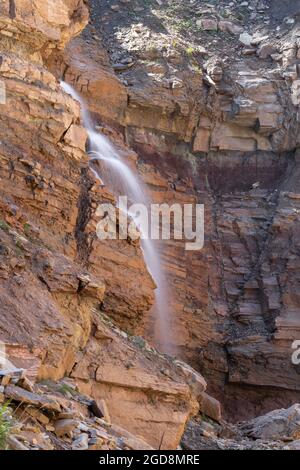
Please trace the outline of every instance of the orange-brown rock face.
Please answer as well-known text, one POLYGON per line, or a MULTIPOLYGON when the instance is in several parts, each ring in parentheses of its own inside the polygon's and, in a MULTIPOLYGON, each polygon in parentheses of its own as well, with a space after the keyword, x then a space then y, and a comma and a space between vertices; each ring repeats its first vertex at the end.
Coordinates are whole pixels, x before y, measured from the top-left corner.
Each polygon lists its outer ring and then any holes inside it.
MULTIPOLYGON (((63 91, 56 79, 43 64, 51 51, 62 48, 67 40, 79 31, 86 23, 86 8, 84 2, 68 0, 59 2, 1 2, 1 40, 3 47, 0 59, 1 110, 0 117, 0 290, 1 306, 0 339, 5 345, 8 357, 15 365, 28 369, 28 374, 33 380, 50 379, 58 380, 67 375, 73 375, 92 397, 107 399, 110 417, 115 424, 123 423, 127 430, 144 437, 145 441, 157 447, 177 448, 188 418, 197 413, 206 382, 199 374, 156 353, 140 339, 131 342, 125 333, 117 331, 103 320, 103 311, 113 317, 128 331, 133 332, 144 314, 151 308, 154 300, 154 282, 146 267, 139 243, 133 240, 101 241, 96 237, 96 209, 100 203, 115 203, 113 194, 103 187, 89 166, 86 150, 87 133, 80 125, 80 105, 63 91)), ((123 105, 112 104, 116 111, 114 117, 119 117, 123 105)), ((116 78, 114 86, 122 88, 116 78)))
POLYGON ((29 54, 35 52, 44 56, 48 54, 55 48, 61 49, 73 37, 81 31, 88 21, 88 10, 83 0, 58 0, 54 2, 53 0, 38 0, 34 2, 30 0, 5 0, 1 2, 0 10, 1 36, 2 43, 6 39, 7 44, 16 48, 20 47, 29 54), (21 43, 27 46, 21 46, 21 43))
POLYGON ((89 341, 84 355, 79 356, 72 374, 82 392, 99 399, 105 399, 114 423, 118 424, 138 436, 142 437, 155 448, 168 449, 175 449, 178 445, 188 419, 197 412, 199 406, 197 400, 206 388, 206 383, 200 375, 177 363, 158 354, 140 337, 130 338, 125 334, 101 321, 97 312, 94 318, 94 335, 89 341))
MULTIPOLYGON (((89 335, 88 303, 101 302, 104 294, 104 286, 101 278, 94 283, 100 289, 93 301, 83 302, 81 307, 78 295, 79 278, 84 272, 83 268, 74 263, 76 256, 76 240, 74 228, 78 217, 77 204, 79 197, 80 168, 87 165, 83 147, 78 146, 70 132, 79 118, 80 110, 78 104, 63 93, 55 79, 44 67, 40 59, 46 43, 59 44, 63 41, 64 29, 70 25, 75 3, 64 4, 64 21, 59 22, 57 17, 55 29, 40 1, 35 9, 31 2, 4 2, 1 6, 1 20, 3 25, 1 40, 3 45, 0 68, 2 89, 0 134, 1 138, 0 158, 1 162, 1 292, 3 319, 1 323, 1 340, 39 350, 40 367, 47 369, 46 375, 56 377, 64 375, 72 365, 72 358, 77 348, 83 346, 89 335), (69 302, 73 307, 71 317, 65 312, 66 300, 61 298, 62 291, 66 293, 69 302), (48 285, 47 276, 54 279, 48 285), (61 252, 61 259, 54 254, 61 252), (48 334, 57 330, 57 335, 48 334)), ((86 17, 83 3, 76 1, 76 8, 81 6, 83 15, 77 16, 82 29, 85 24, 86 17)), ((85 133, 81 140, 86 140, 85 133)))
POLYGON ((123 121, 125 110, 127 106, 127 93, 124 85, 114 74, 105 49, 101 47, 93 41, 85 41, 83 38, 79 37, 69 43, 65 50, 60 54, 55 54, 49 58, 48 64, 58 77, 62 77, 68 83, 76 87, 76 88, 87 101, 91 112, 99 113, 108 121, 123 121))
MULTIPOLYGON (((296 179, 299 163, 295 150, 299 144, 298 60, 299 56, 298 23, 279 33, 278 44, 258 31, 253 34, 253 43, 248 46, 243 43, 244 37, 223 35, 226 24, 216 22, 218 33, 212 42, 209 31, 198 32, 194 52, 183 48, 188 46, 185 35, 170 34, 164 26, 163 7, 156 7, 155 21, 148 6, 141 10, 139 22, 129 20, 122 4, 116 12, 107 4, 100 19, 96 2, 91 1, 93 23, 80 39, 98 50, 97 67, 116 72, 109 81, 119 80, 124 86, 128 97, 126 109, 119 114, 113 111, 116 129, 123 125, 126 142, 138 153, 140 174, 149 187, 153 202, 205 203, 205 248, 199 252, 187 253, 182 242, 167 241, 160 246, 169 281, 172 341, 180 354, 208 377, 209 386, 224 403, 229 418, 234 420, 292 404, 296 400, 299 386, 299 366, 292 364, 292 342, 299 337, 298 266, 297 238, 298 234, 298 187, 296 179), (107 65, 107 57, 103 52, 103 44, 107 45, 111 64, 107 65)), ((87 87, 80 86, 100 123, 111 123, 100 104, 101 92, 99 86, 96 104, 87 87)), ((75 86, 81 78, 70 45, 66 73, 75 86)), ((153 340, 153 316, 147 315, 139 330, 153 340)), ((122 103, 123 90, 117 92, 113 102, 122 103)))
MULTIPOLYGON (((202 49, 198 62, 184 42, 170 39, 167 30, 152 32, 146 24, 132 22, 114 30, 112 38, 105 29, 103 41, 90 26, 62 52, 65 44, 87 24, 87 9, 84 1, 32 2, 14 0, 1 2, 0 112, 0 282, 1 306, 0 339, 6 343, 9 355, 31 370, 31 377, 58 379, 71 374, 84 392, 108 402, 112 420, 142 437, 154 447, 176 448, 187 420, 196 413, 199 401, 204 413, 220 421, 220 405, 205 393, 206 383, 195 372, 156 353, 141 338, 130 339, 103 319, 103 311, 129 333, 144 334, 154 343, 154 317, 150 310, 154 300, 154 283, 146 267, 139 244, 131 240, 101 241, 96 237, 96 209, 100 202, 114 202, 114 196, 99 181, 91 171, 85 150, 88 136, 80 124, 80 106, 60 88, 57 78, 64 78, 83 93, 97 122, 132 162, 138 156, 138 168, 154 202, 205 204, 205 248, 198 252, 186 252, 183 240, 161 243, 161 253, 169 283, 170 337, 168 347, 206 375, 210 390, 223 401, 229 419, 234 420, 292 404, 299 394, 299 367, 291 363, 292 341, 299 338, 299 216, 299 157, 295 150, 299 144, 298 65, 299 46, 296 31, 280 37, 280 67, 268 69, 270 57, 263 58, 264 39, 255 54, 241 63, 223 61, 211 56, 205 63, 202 49)), ((108 3, 103 14, 104 25, 121 21, 108 3)), ((237 38, 230 42, 235 48, 237 38)))
MULTIPOLYGON (((3 97, 1 108, 1 218, 4 228, 8 227, 11 241, 17 244, 14 234, 33 242, 29 251, 32 257, 37 245, 67 256, 71 264, 76 262, 81 264, 87 272, 91 272, 102 282, 107 279, 107 296, 102 306, 108 311, 113 310, 116 316, 128 316, 134 325, 140 315, 153 304, 153 282, 146 269, 139 245, 124 241, 113 247, 99 241, 95 235, 96 220, 94 214, 100 201, 112 201, 112 196, 101 189, 93 174, 88 169, 88 159, 85 153, 86 133, 80 125, 80 109, 78 104, 63 92, 53 75, 47 71, 43 64, 29 61, 27 54, 21 55, 22 48, 28 51, 29 47, 17 33, 12 33, 12 40, 2 54, 0 68, 3 97), (142 279, 140 290, 135 289, 135 277, 142 279), (126 282, 122 282, 125 265, 127 273, 131 273, 126 282), (13 53, 19 47, 19 53, 13 53)), ((47 28, 47 18, 51 32, 54 19, 47 17, 44 10, 33 9, 36 19, 26 15, 23 19, 21 8, 16 3, 18 24, 6 17, 9 31, 23 21, 25 25, 37 22, 41 29, 34 32, 41 41, 33 46, 43 48, 43 41, 62 44, 66 25, 70 26, 67 34, 74 35, 79 24, 83 27, 86 20, 86 10, 82 2, 66 2, 61 20, 56 17, 57 33, 53 39, 47 28), (74 23, 70 23, 70 17, 75 18, 74 23)), ((41 280, 36 279, 37 285, 44 287, 41 280)), ((103 297, 97 301, 102 302, 103 297)))
MULTIPOLYGON (((298 195, 297 185, 298 166, 295 162, 285 168, 278 163, 271 166, 267 175, 263 155, 256 167, 249 160, 242 181, 234 180, 235 192, 231 191, 232 179, 223 169, 222 179, 216 163, 210 158, 203 162, 194 160, 192 171, 190 163, 182 164, 182 158, 174 155, 161 154, 149 146, 139 144, 136 148, 143 161, 140 165, 141 174, 150 186, 153 202, 186 203, 205 203, 205 248, 199 252, 185 252, 183 241, 161 242, 162 252, 170 288, 172 339, 179 355, 202 372, 208 380, 210 392, 222 402, 229 419, 238 420, 273 408, 292 404, 296 400, 299 386, 299 371, 297 365, 292 364, 292 344, 299 336, 299 323, 297 318, 298 300, 297 250, 298 226, 298 195), (245 191, 245 186, 251 187, 256 180, 262 181, 261 187, 245 191)), ((144 327, 147 335, 153 331, 150 318, 146 316, 144 327)), ((232 166, 235 161, 232 156, 224 156, 232 166)))

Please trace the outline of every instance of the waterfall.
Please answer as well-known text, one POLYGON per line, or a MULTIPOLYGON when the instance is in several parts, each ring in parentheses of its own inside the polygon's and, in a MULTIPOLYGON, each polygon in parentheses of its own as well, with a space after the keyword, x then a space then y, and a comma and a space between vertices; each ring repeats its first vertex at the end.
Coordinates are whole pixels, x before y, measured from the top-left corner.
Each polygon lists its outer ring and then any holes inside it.
MULTIPOLYGON (((146 190, 137 173, 132 170, 124 157, 109 140, 106 136, 96 131, 95 127, 87 106, 82 98, 74 88, 65 82, 61 82, 62 89, 80 103, 81 109, 82 122, 87 131, 90 144, 90 149, 89 153, 91 164, 95 161, 100 162, 101 172, 101 178, 98 171, 92 168, 97 177, 102 180, 107 187, 112 191, 115 196, 126 196, 131 204, 142 204, 149 208, 150 204, 146 190)), ((161 258, 155 241, 148 236, 148 224, 149 220, 143 222, 138 226, 141 234, 141 244, 145 262, 149 271, 155 282, 157 287, 155 291, 155 338, 157 345, 165 353, 174 353, 171 348, 172 343, 170 329, 170 315, 169 308, 168 287, 163 270, 161 258)), ((130 213, 129 215, 134 221, 136 214, 130 213)))

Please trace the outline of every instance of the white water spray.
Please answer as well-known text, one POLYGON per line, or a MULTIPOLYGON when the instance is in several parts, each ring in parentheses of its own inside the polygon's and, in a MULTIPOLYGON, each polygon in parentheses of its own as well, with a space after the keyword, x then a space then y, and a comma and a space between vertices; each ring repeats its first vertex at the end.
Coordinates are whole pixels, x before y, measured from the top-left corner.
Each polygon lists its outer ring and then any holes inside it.
MULTIPOLYGON (((67 83, 61 81, 61 88, 67 93, 80 103, 82 119, 84 125, 88 133, 90 144, 90 149, 89 154, 91 162, 96 161, 100 163, 101 171, 101 178, 97 171, 93 168, 92 169, 98 178, 103 180, 107 187, 111 189, 115 196, 127 196, 131 204, 142 204, 149 208, 150 204, 145 189, 134 171, 129 167, 127 162, 112 144, 107 137, 95 131, 95 127, 89 112, 87 106, 81 96, 67 83)), ((157 286, 155 293, 156 298, 155 311, 156 315, 155 336, 159 346, 164 352, 172 353, 172 340, 170 332, 170 320, 168 300, 168 289, 163 270, 159 253, 154 241, 147 237, 148 229, 142 223, 139 227, 141 234, 141 243, 146 264, 157 286)), ((136 214, 128 214, 134 219, 136 214)))

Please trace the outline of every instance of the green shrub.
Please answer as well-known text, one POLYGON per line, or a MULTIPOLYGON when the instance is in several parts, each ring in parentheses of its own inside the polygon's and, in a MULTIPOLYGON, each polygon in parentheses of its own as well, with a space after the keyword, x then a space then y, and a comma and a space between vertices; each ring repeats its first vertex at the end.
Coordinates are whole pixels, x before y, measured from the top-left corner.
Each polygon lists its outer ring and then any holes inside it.
POLYGON ((7 232, 8 231, 10 227, 9 226, 5 221, 1 219, 0 222, 0 229, 1 229, 7 232))
POLYGON ((0 407, 0 450, 4 450, 6 447, 7 439, 10 433, 10 432, 12 425, 11 420, 8 418, 11 416, 9 407, 9 403, 7 403, 1 406, 0 407))

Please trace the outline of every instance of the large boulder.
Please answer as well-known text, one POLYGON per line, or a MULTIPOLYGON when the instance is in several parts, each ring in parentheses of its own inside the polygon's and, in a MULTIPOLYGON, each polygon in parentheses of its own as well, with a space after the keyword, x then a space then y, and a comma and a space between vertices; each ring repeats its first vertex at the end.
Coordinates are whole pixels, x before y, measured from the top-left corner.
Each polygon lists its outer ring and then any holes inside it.
POLYGON ((105 399, 112 423, 120 425, 134 434, 140 436, 154 448, 167 449, 176 449, 189 419, 198 413, 199 407, 198 397, 206 388, 206 383, 201 375, 182 363, 178 363, 154 350, 140 337, 129 337, 101 317, 95 311, 93 328, 94 336, 90 338, 84 354, 79 354, 72 372, 72 376, 76 381, 80 391, 97 399, 105 399))
POLYGON ((300 404, 296 404, 287 409, 275 410, 263 416, 256 418, 249 422, 241 424, 240 427, 241 431, 248 436, 255 439, 283 440, 287 439, 296 440, 300 438, 300 404))

